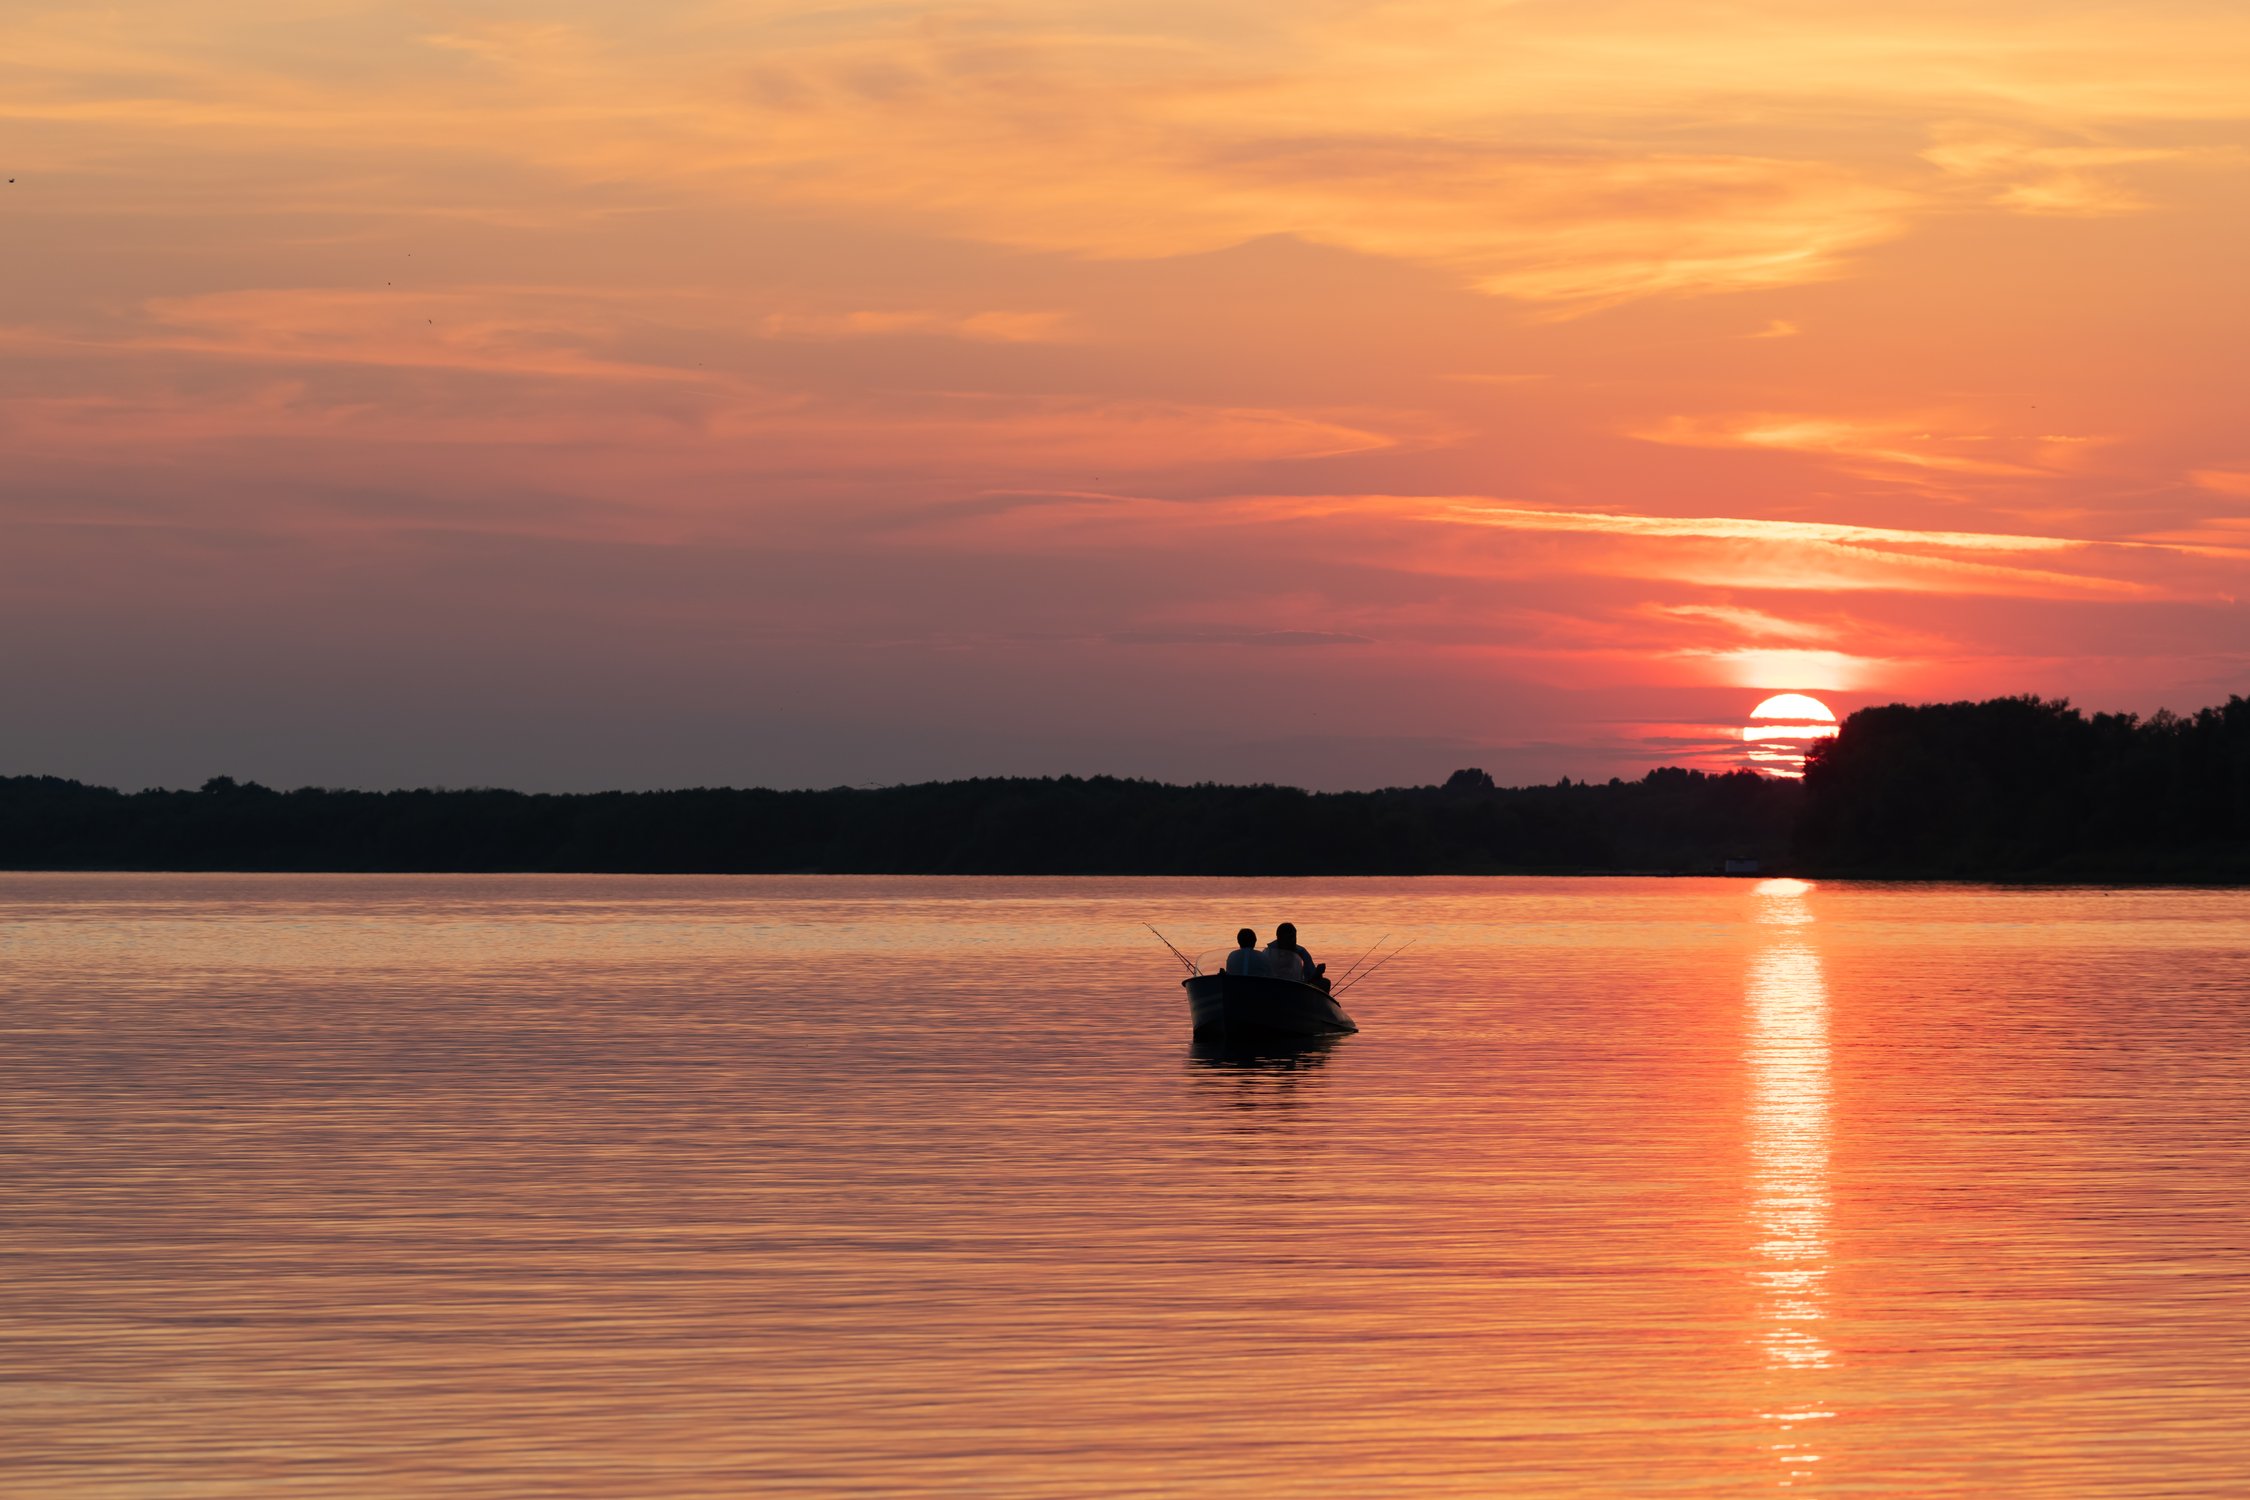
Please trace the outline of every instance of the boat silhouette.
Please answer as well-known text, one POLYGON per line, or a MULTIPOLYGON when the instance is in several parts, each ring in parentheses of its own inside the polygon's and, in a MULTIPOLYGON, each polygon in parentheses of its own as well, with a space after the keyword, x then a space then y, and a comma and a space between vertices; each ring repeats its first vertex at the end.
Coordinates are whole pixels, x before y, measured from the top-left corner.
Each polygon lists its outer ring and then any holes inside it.
POLYGON ((1194 1033, 1198 1038, 1252 1035, 1312 1037, 1353 1033, 1359 1029, 1328 992, 1310 983, 1264 975, 1218 972, 1191 975, 1182 981, 1188 998, 1194 1033))

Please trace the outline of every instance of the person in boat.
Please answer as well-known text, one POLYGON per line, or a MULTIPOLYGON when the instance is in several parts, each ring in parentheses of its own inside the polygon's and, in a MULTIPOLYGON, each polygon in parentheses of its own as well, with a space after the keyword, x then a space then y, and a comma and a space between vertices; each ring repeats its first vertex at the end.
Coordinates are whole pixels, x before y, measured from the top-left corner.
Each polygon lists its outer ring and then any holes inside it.
POLYGON ((1225 973, 1241 975, 1258 975, 1266 972, 1257 948, 1257 936, 1254 930, 1246 928, 1240 930, 1237 935, 1238 947, 1228 954, 1225 964, 1225 973))
POLYGON ((1308 951, 1297 943, 1296 929, 1293 923, 1284 922, 1277 927, 1275 939, 1265 950, 1273 974, 1279 977, 1296 979, 1326 991, 1331 987, 1325 976, 1325 965, 1316 963, 1308 951))

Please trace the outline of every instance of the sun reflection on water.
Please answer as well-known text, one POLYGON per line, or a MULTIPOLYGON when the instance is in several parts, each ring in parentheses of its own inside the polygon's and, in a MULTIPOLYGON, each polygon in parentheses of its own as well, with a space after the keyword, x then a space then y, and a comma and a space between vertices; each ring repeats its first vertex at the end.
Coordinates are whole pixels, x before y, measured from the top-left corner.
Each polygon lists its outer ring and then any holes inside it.
MULTIPOLYGON (((1769 1369, 1781 1375, 1828 1368, 1833 1355, 1824 1335, 1829 1267, 1829 1026, 1826 982, 1812 934, 1811 884, 1789 879, 1761 881, 1753 890, 1755 937, 1746 983, 1750 1205, 1754 1258, 1750 1275, 1758 1296, 1758 1336, 1769 1369)), ((1779 1435, 1773 1445, 1785 1488, 1818 1459, 1804 1426, 1833 1416, 1784 1384, 1776 1409, 1760 1414, 1775 1424, 1779 1435)))

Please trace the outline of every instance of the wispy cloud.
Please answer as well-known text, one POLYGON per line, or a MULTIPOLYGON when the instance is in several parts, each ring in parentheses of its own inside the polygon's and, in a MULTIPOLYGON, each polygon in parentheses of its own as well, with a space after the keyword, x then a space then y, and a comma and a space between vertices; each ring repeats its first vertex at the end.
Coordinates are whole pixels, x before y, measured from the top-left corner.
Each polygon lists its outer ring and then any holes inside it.
POLYGON ((1995 127, 1985 122, 1960 122, 1939 127, 1934 144, 1922 153, 1923 158, 2001 207, 2023 213, 2083 216, 2102 216, 2139 212, 2150 205, 2120 169, 2151 164, 2204 159, 2219 162, 2235 153, 2205 148, 2150 148, 2045 140, 2029 132, 1995 127))
MULTIPOLYGON (((1350 557, 1356 564, 1442 578, 1596 577, 1658 581, 1700 588, 1804 594, 1862 592, 2088 601, 2171 598, 2161 561, 2207 550, 2151 540, 2105 542, 2050 535, 1922 529, 1758 517, 1680 516, 1536 508, 1480 498, 1379 495, 1250 496, 1180 502, 1141 497, 1087 495, 1053 498, 1035 510, 931 520, 930 538, 973 537, 982 545, 1045 551, 1123 545, 1196 545, 1212 549, 1350 557), (1464 536, 1552 538, 1539 546, 1464 546, 1464 536)), ((1794 646, 1789 639, 1740 639, 1757 618, 1721 601, 1692 601, 1745 644, 1794 646)))
POLYGON ((944 337, 995 343, 1048 343, 1070 337, 1070 317, 1053 311, 985 311, 962 314, 930 310, 888 309, 830 313, 785 311, 768 314, 759 325, 767 338, 815 341, 900 336, 944 337))
POLYGON ((2088 543, 2067 538, 1950 531, 1932 531, 1793 520, 1731 517, 1689 517, 1547 510, 1461 503, 1452 514, 1466 523, 1511 529, 1657 537, 1813 543, 1973 552, 2063 552, 2087 548, 2088 543))
POLYGON ((1707 603, 1651 603, 1643 612, 1657 619, 1719 625, 1752 642, 1825 643, 1835 639, 1839 627, 1827 621, 1785 617, 1743 605, 1707 603))
POLYGON ((2055 472, 2083 458, 2083 447, 2095 439, 2045 434, 1996 437, 1985 433, 1944 430, 1941 418, 1871 420, 1796 414, 1764 413, 1737 415, 1677 416, 1630 433, 1639 440, 1674 446, 1755 449, 1825 456, 1859 466, 1933 471, 1951 475, 1997 478, 2025 478, 2055 472))
MULTIPOLYGON (((1999 206, 2036 212, 2115 213, 2140 205, 2130 172, 2194 157, 2199 146, 2100 141, 2103 129, 2239 118, 2246 28, 2219 13, 2127 27, 2042 12, 2036 49, 2004 15, 1900 17, 1881 23, 1804 10, 1777 26, 1755 8, 1665 16, 1616 0, 1578 6, 1438 8, 1350 4, 1284 12, 1252 4, 1195 15, 1096 3, 1063 16, 1013 4, 960 12, 779 3, 740 12, 657 10, 565 22, 479 21, 425 33, 364 18, 352 28, 370 42, 334 56, 264 45, 255 8, 198 13, 195 26, 156 6, 46 15, 21 37, 0 117, 71 124, 114 135, 161 129, 247 138, 278 173, 311 148, 355 153, 354 138, 379 137, 392 159, 477 154, 585 182, 633 182, 644 192, 872 214, 1011 245, 1099 256, 1179 255, 1279 233, 1444 268, 1496 294, 1562 305, 1794 285, 1828 278, 1970 184, 1999 206), (1819 148, 1848 121, 1956 112, 1919 157, 1819 148), (1712 130, 1708 121, 1755 117, 1793 128, 1762 132, 1712 130), (1964 95, 1984 101, 1983 114, 1958 117, 1964 95)), ((395 210, 425 195, 431 174, 394 172, 383 185, 395 210)))
POLYGON ((2250 469, 2203 469, 2194 471, 2190 476, 2191 482, 2203 489, 2225 495, 2250 498, 2250 469))

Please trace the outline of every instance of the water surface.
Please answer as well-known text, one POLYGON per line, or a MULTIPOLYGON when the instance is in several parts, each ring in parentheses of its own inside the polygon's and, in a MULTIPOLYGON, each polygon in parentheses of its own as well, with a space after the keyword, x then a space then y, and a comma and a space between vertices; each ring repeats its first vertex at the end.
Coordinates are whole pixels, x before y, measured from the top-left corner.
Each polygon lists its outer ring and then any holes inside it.
POLYGON ((2238 1495, 2250 1491, 2250 895, 1629 880, 1199 881, 0 875, 0 1477, 20 1496, 1235 1496, 2238 1495), (1190 1046, 1175 965, 1138 924, 1151 919, 1191 951, 1288 918, 1334 970, 1386 930, 1417 946, 1345 1001, 1365 1030, 1328 1048, 1252 1056, 1190 1046))

